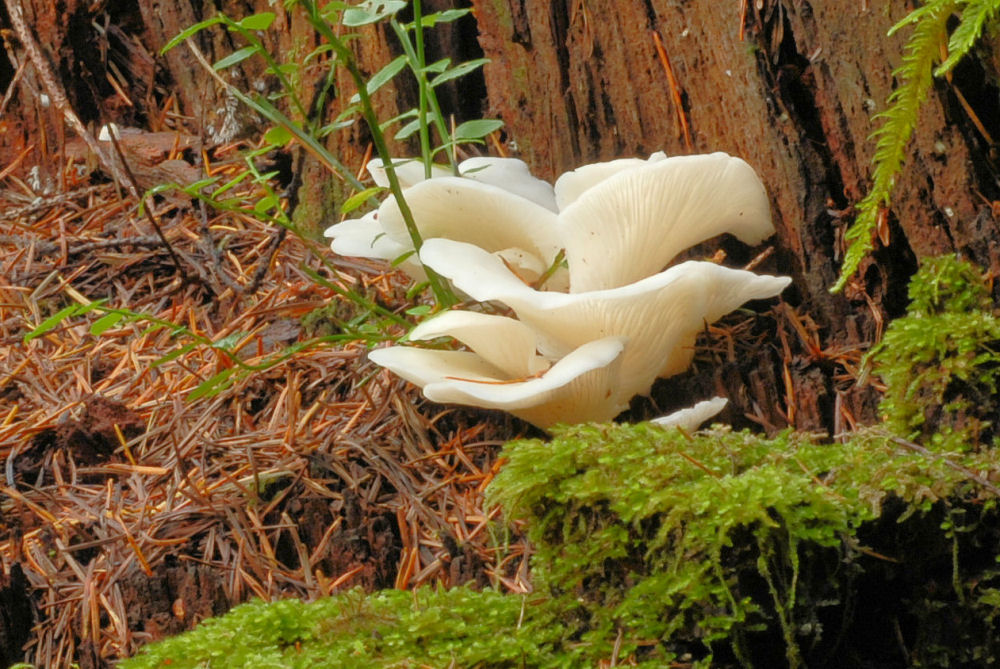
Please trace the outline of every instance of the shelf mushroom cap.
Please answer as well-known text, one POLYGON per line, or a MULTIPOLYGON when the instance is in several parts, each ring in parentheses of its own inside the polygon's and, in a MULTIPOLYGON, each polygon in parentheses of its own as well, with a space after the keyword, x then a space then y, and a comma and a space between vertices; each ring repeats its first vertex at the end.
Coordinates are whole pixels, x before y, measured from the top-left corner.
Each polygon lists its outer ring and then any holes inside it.
POLYGON ((570 423, 609 421, 627 407, 627 402, 615 401, 619 367, 626 340, 620 337, 609 337, 587 343, 572 352, 538 375, 524 378, 511 378, 474 353, 462 351, 445 351, 396 346, 376 350, 369 353, 369 359, 421 387, 425 396, 435 402, 460 404, 507 411, 544 429, 560 422, 570 423))
MULTIPOLYGON (((533 257, 526 265, 548 267, 561 249, 565 249, 570 292, 586 292, 623 286, 662 270, 680 251, 726 232, 749 244, 756 244, 774 232, 766 190, 754 171, 745 161, 722 153, 667 158, 658 154, 649 160, 625 159, 582 167, 561 177, 554 191, 563 207, 558 214, 523 195, 520 184, 539 185, 520 162, 504 163, 497 159, 471 159, 484 167, 463 177, 446 176, 421 182, 407 189, 406 197, 422 239, 443 238, 475 244, 492 253, 516 247, 533 257)), ((390 238, 400 244, 409 244, 409 234, 397 202, 389 197, 380 208, 379 223, 390 238)), ((565 277, 551 285, 566 285, 565 277)))
POLYGON ((666 158, 666 154, 662 151, 651 154, 648 159, 630 158, 623 158, 610 161, 585 165, 561 175, 556 181, 553 188, 558 210, 563 210, 582 195, 585 191, 613 176, 624 171, 648 165, 666 158))
POLYGON ((774 232, 766 190, 752 167, 742 160, 723 153, 670 157, 621 171, 588 188, 559 213, 559 226, 569 268, 571 293, 612 288, 628 284, 660 271, 681 251, 723 233, 731 233, 743 242, 755 245, 774 232))
MULTIPOLYGON (((484 156, 466 159, 458 165, 459 174, 463 177, 494 186, 530 200, 552 211, 557 211, 553 186, 533 176, 527 164, 520 159, 484 156)), ((393 158, 392 162, 402 188, 409 188, 428 179, 424 164, 420 159, 400 158, 393 158)), ((388 189, 389 183, 384 162, 379 158, 374 158, 365 167, 377 185, 388 189)), ((434 163, 431 167, 431 179, 454 175, 448 167, 434 163)))
POLYGON ((585 343, 611 336, 628 336, 629 343, 623 356, 619 389, 626 401, 636 394, 647 394, 656 377, 678 373, 688 366, 692 353, 690 347, 695 337, 705 326, 749 300, 774 297, 790 283, 790 278, 761 275, 727 268, 707 262, 688 261, 620 288, 571 294, 536 290, 524 284, 496 257, 473 245, 445 239, 433 239, 426 241, 419 255, 425 264, 452 281, 457 288, 479 302, 498 301, 513 309, 519 320, 537 333, 539 350, 543 356, 558 359, 585 343))
POLYGON ((462 177, 498 187, 513 194, 529 200, 553 212, 558 211, 554 190, 552 185, 532 175, 528 166, 523 160, 512 158, 482 157, 472 157, 464 161, 458 166, 462 177))
MULTIPOLYGON (((539 264, 546 267, 553 261, 561 247, 556 235, 557 215, 541 205, 496 186, 461 177, 441 177, 419 183, 406 191, 406 202, 412 212, 422 239, 445 238, 474 244, 492 253, 513 247, 534 255, 539 264)), ((378 221, 388 237, 400 244, 409 243, 409 234, 398 204, 393 198, 389 198, 379 208, 378 221)))
MULTIPOLYGON (((424 164, 420 159, 404 158, 392 158, 391 163, 402 188, 406 189, 426 180, 426 172, 424 164)), ((389 188, 389 181, 386 171, 385 163, 379 158, 374 158, 367 163, 366 168, 376 185, 385 188, 389 188)), ((450 175, 451 171, 440 165, 432 165, 431 172, 433 178, 450 175)))
MULTIPOLYGON (((330 247, 333 252, 343 256, 373 258, 392 262, 412 250, 412 246, 399 244, 385 235, 377 220, 377 212, 370 212, 359 218, 346 220, 328 227, 323 233, 325 237, 331 238, 330 247)), ((426 281, 426 274, 421 263, 415 258, 411 256, 399 263, 399 268, 416 281, 426 281)))
POLYGON ((650 422, 661 427, 668 428, 678 427, 686 431, 693 431, 697 429, 705 422, 714 417, 724 409, 728 403, 727 398, 715 397, 697 403, 691 407, 679 410, 665 416, 651 420, 650 422))
POLYGON ((426 320, 409 333, 409 340, 427 340, 443 337, 452 337, 476 352, 479 356, 504 373, 509 378, 528 377, 539 373, 551 366, 547 360, 537 355, 536 335, 531 329, 519 321, 508 317, 461 310, 452 310, 426 320))

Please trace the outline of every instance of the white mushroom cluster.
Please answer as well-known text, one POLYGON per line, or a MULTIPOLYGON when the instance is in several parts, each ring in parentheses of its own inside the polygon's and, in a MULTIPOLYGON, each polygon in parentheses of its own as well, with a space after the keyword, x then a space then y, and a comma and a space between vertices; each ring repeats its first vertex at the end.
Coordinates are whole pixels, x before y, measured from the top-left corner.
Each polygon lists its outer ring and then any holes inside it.
MULTIPOLYGON (((450 337, 464 345, 464 350, 446 350, 397 345, 372 351, 369 359, 421 387, 431 401, 503 409, 544 429, 554 424, 612 420, 637 394, 648 394, 655 379, 683 372, 691 362, 695 337, 705 326, 748 301, 776 296, 789 284, 790 278, 759 275, 697 260, 667 266, 684 249, 726 232, 753 246, 774 233, 765 186, 746 162, 723 153, 668 158, 659 152, 647 160, 625 159, 585 166, 561 176, 553 186, 532 176, 522 160, 477 157, 459 164, 460 178, 438 169, 426 180, 420 161, 403 162, 395 166, 423 243, 419 255, 401 266, 416 279, 422 276, 421 262, 449 280, 457 290, 478 302, 504 304, 517 318, 466 310, 447 311, 420 324, 408 335, 411 342, 450 337)), ((390 196, 374 213, 330 227, 326 232, 336 253, 393 260, 413 249, 398 203, 390 196)), ((717 397, 662 419, 664 424, 694 427, 721 410, 726 402, 717 397)), ((388 183, 381 161, 372 161, 367 168, 379 186, 388 183)))

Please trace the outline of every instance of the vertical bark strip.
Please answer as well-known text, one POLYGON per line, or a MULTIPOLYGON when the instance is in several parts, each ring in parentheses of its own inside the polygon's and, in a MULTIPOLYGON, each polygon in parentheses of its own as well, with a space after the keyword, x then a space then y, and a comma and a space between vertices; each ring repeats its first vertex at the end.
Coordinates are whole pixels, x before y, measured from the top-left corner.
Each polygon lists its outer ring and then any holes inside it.
MULTIPOLYGON (((997 199, 996 164, 943 81, 924 106, 912 157, 898 183, 888 246, 877 250, 841 296, 827 293, 838 274, 843 232, 854 216, 853 207, 866 192, 874 146, 872 114, 882 111, 895 84, 890 72, 899 64, 907 31, 888 38, 887 30, 913 8, 909 2, 862 3, 851 0, 750 3, 744 26, 737 5, 646 0, 473 0, 480 26, 480 42, 493 63, 485 68, 491 110, 503 119, 522 156, 541 174, 550 178, 578 164, 664 149, 670 154, 687 153, 674 104, 678 97, 690 122, 694 152, 725 151, 743 157, 759 171, 771 194, 778 233, 774 260, 766 269, 794 275, 796 283, 784 298, 809 313, 821 329, 823 346, 867 347, 885 322, 905 308, 905 286, 919 256, 955 251, 1000 272, 1000 237, 989 201, 997 199), (659 62, 652 33, 658 34, 678 82, 672 88, 659 62)), ((788 372, 793 388, 822 396, 798 412, 799 424, 832 429, 832 399, 836 389, 808 366, 788 372)), ((773 404, 781 391, 747 380, 751 401, 773 404)), ((970 85, 994 94, 980 118, 997 118, 996 86, 973 79, 970 85)))
MULTIPOLYGON (((907 30, 888 38, 887 30, 914 7, 908 0, 881 3, 835 0, 749 2, 742 16, 740 4, 654 0, 470 0, 478 27, 478 48, 472 38, 476 25, 432 29, 429 60, 451 56, 453 63, 477 56, 479 48, 493 61, 484 69, 485 84, 470 77, 441 94, 458 122, 479 113, 504 119, 510 146, 541 176, 551 178, 582 163, 661 150, 674 154, 722 150, 743 157, 759 171, 771 194, 778 233, 773 256, 762 269, 791 274, 797 281, 785 299, 815 320, 824 346, 864 348, 876 338, 884 322, 905 309, 905 285, 920 256, 955 251, 1000 275, 1000 232, 992 203, 1000 199, 995 143, 969 120, 971 108, 994 138, 1000 135, 995 43, 987 41, 981 60, 958 67, 950 84, 940 81, 924 107, 909 160, 900 176, 887 228, 889 245, 879 246, 841 296, 827 293, 838 274, 845 230, 854 217, 853 208, 867 190, 874 144, 872 115, 881 111, 896 84, 891 71, 899 65, 907 30), (681 119, 689 124, 691 147, 687 147, 681 119)), ((96 109, 114 121, 113 95, 103 88, 104 72, 89 71, 89 85, 71 77, 82 58, 91 70, 99 65, 71 45, 96 42, 85 4, 77 1, 19 0, 79 114, 96 109)), ((278 11, 273 47, 283 55, 301 62, 317 40, 307 24, 261 0, 208 0, 181 4, 140 0, 137 21, 116 9, 112 21, 145 29, 145 46, 153 55, 163 42, 188 24, 221 10, 236 18, 258 11, 278 11)), ((159 81, 170 81, 183 113, 208 124, 226 103, 217 87, 177 50, 159 61, 159 81)), ((330 222, 343 195, 336 179, 317 166, 304 163, 299 221, 318 227, 330 222)), ((383 25, 364 28, 353 44, 364 72, 373 74, 399 52, 383 25)), ((38 102, 24 95, 7 110, 18 122, 0 141, 7 155, 24 147, 39 114, 38 102)), ((347 164, 360 164, 369 140, 361 125, 328 137, 329 147, 347 164)), ((380 115, 386 119, 415 106, 415 92, 401 77, 376 95, 380 115)), ((220 31, 202 39, 202 49, 212 59, 235 49, 231 36, 220 31)), ((269 85, 248 60, 233 83, 247 89, 269 85)), ((343 78, 325 116, 333 118, 354 91, 343 78)), ((314 62, 302 71, 303 99, 316 81, 314 62)), ((429 11, 464 4, 458 0, 428 0, 429 11)), ((154 110, 140 105, 127 113, 140 122, 154 110)), ((763 404, 766 383, 749 394, 763 404)), ((792 386, 811 376, 792 370, 792 386)), ((829 409, 816 409, 826 416, 816 424, 829 424, 829 409)))

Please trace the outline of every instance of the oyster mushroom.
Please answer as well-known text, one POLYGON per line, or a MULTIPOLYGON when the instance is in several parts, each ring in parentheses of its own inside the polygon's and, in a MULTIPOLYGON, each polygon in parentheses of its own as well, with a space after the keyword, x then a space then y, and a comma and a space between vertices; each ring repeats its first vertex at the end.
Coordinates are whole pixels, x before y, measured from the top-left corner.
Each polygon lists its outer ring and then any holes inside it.
POLYGON ((726 398, 715 397, 709 400, 705 400, 697 403, 691 407, 679 410, 665 416, 651 420, 650 422, 665 428, 677 427, 687 431, 695 430, 708 420, 712 418, 722 411, 729 402, 726 398))
MULTIPOLYGON (((373 258, 393 262, 410 251, 412 247, 398 243, 385 235, 377 221, 377 210, 356 219, 349 219, 328 228, 324 231, 324 236, 331 238, 330 249, 336 253, 344 256, 373 258)), ((421 263, 412 255, 400 263, 399 267, 414 280, 419 281, 427 280, 421 263)))
MULTIPOLYGON (((422 182, 408 189, 405 196, 423 239, 446 238, 474 244, 490 252, 498 252, 512 247, 531 254, 543 265, 549 265, 562 247, 556 233, 557 215, 541 205, 496 186, 461 177, 443 177, 422 182)), ((378 221, 387 236, 398 243, 404 243, 410 238, 396 199, 389 198, 379 208, 378 221)))
MULTIPOLYGON (((625 159, 587 166, 562 176, 555 187, 556 199, 563 207, 557 213, 524 197, 514 188, 457 177, 441 177, 419 183, 408 189, 405 197, 424 240, 439 237, 472 243, 494 253, 513 247, 532 256, 526 266, 549 266, 563 248, 569 268, 569 292, 584 292, 623 286, 660 271, 679 253, 688 247, 726 232, 749 244, 756 244, 773 233, 768 196, 755 171, 744 161, 721 152, 707 155, 668 157, 656 155, 649 160, 625 159)), ((379 224, 388 236, 403 246, 410 238, 397 203, 390 197, 379 210, 379 224)), ((566 285, 566 277, 557 277, 548 287, 559 289, 566 285)), ((520 184, 521 169, 510 169, 520 176, 509 183, 520 184)), ((482 174, 503 166, 495 161, 482 174)))
POLYGON ((419 326, 411 332, 410 338, 432 338, 449 335, 467 344, 473 351, 434 350, 403 346, 393 346, 369 352, 370 360, 422 388, 424 395, 432 401, 504 410, 544 429, 558 422, 608 421, 627 407, 608 399, 614 397, 625 338, 609 337, 586 343, 553 364, 534 354, 532 331, 518 321, 504 317, 456 311, 446 313, 419 326))
POLYGON ((727 268, 707 262, 688 261, 620 288, 569 294, 536 290, 522 282, 495 256, 473 245, 446 239, 432 239, 425 242, 420 254, 422 262, 452 281, 458 289, 480 302, 498 301, 512 308, 520 321, 537 333, 539 350, 543 356, 557 360, 587 342, 611 336, 628 337, 628 345, 623 356, 618 392, 626 401, 634 395, 647 393, 656 377, 672 375, 684 370, 690 363, 694 338, 705 326, 749 300, 776 296, 789 284, 790 278, 761 275, 727 268))
MULTIPOLYGON (((586 166, 562 176, 553 188, 531 176, 523 162, 498 159, 474 159, 461 163, 462 178, 437 170, 426 180, 421 163, 400 165, 405 197, 424 241, 419 260, 453 282, 454 288, 480 302, 500 301, 514 310, 518 320, 468 311, 450 311, 413 329, 411 340, 453 337, 472 350, 440 350, 397 345, 371 352, 370 359, 420 386, 430 400, 506 410, 545 429, 556 422, 608 421, 625 408, 634 395, 648 393, 655 378, 680 373, 691 363, 695 338, 703 327, 749 300, 777 296, 791 279, 761 275, 691 260, 663 270, 683 249, 727 232, 752 245, 773 233, 769 202, 762 183, 748 163, 723 153, 669 158, 660 153, 647 160, 626 159, 586 166), (553 266, 564 249, 567 268, 553 266), (534 287, 544 277, 546 291, 534 287)), ((389 196, 376 213, 330 228, 334 250, 389 259, 413 249, 398 203, 389 196)), ((722 409, 726 400, 716 398, 660 419, 660 423, 693 428, 722 409)), ((385 178, 379 162, 368 165, 377 183, 385 178)))
POLYGON ((554 184, 554 192, 558 210, 563 210, 587 190, 607 179, 623 171, 640 167, 665 159, 667 155, 661 151, 653 154, 646 160, 635 158, 623 158, 610 161, 585 165, 561 175, 554 184))
MULTIPOLYGON (((485 157, 468 159, 459 165, 463 177, 452 176, 449 170, 435 164, 431 180, 424 179, 424 164, 415 160, 396 160, 394 164, 411 210, 421 210, 416 223, 423 239, 441 236, 475 243, 501 255, 526 281, 535 281, 545 272, 561 248, 555 237, 555 201, 552 186, 532 176, 523 160, 485 157)), ((331 249, 338 254, 382 259, 391 261, 412 250, 412 242, 398 203, 392 195, 384 200, 378 211, 331 226, 323 234, 332 239, 331 249)), ((366 166, 377 185, 387 186, 388 182, 382 160, 374 159, 366 166)), ((415 259, 403 263, 402 267, 411 277, 421 280, 426 278, 415 259)), ((563 272, 561 285, 566 286, 568 280, 563 272)))
POLYGON ((742 160, 723 153, 704 155, 671 157, 623 170, 585 190, 559 213, 560 237, 564 244, 569 270, 571 292, 584 292, 622 286, 659 272, 681 251, 723 233, 731 233, 743 242, 753 245, 774 233, 766 190, 752 167, 742 160))
MULTIPOLYGON (((485 156, 466 159, 458 165, 459 174, 463 177, 498 187, 525 198, 553 211, 557 211, 555 193, 552 185, 533 176, 525 161, 513 158, 502 158, 485 156)), ((426 180, 426 172, 423 161, 417 159, 392 159, 402 188, 408 188, 426 180)), ((376 158, 367 163, 366 168, 376 185, 388 188, 389 182, 382 159, 376 158)), ((455 175, 444 165, 434 164, 431 169, 431 179, 455 175)))

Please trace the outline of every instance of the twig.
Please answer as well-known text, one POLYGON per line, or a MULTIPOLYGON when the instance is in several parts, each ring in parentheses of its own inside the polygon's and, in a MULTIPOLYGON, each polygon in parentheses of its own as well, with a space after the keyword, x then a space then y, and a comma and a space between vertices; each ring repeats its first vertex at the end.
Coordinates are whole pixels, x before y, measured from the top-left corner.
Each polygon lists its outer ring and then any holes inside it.
POLYGON ((0 214, 0 221, 5 221, 19 219, 39 211, 45 210, 73 199, 90 195, 105 188, 108 184, 92 186, 51 196, 35 198, 36 200, 26 205, 10 209, 0 214))
POLYGON ((26 51, 51 101, 62 113, 66 121, 98 157, 101 162, 117 180, 130 190, 131 195, 136 197, 140 194, 136 189, 134 183, 128 181, 120 168, 102 148, 94 137, 86 128, 70 105, 62 88, 53 74, 49 64, 40 49, 25 21, 20 3, 16 0, 4 0, 11 23, 26 51))
POLYGON ((888 435, 889 439, 894 443, 907 449, 925 456, 925 457, 939 459, 943 462, 950 468, 962 474, 968 478, 994 494, 1000 497, 1000 489, 993 485, 987 480, 973 471, 951 460, 920 445, 894 435, 888 435))
POLYGON ((653 29, 652 33, 656 49, 669 84, 672 99, 674 103, 675 110, 687 151, 693 151, 693 144, 689 124, 683 106, 682 90, 676 78, 668 55, 658 32, 653 29))
MULTIPOLYGON (((158 246, 162 244, 161 240, 154 235, 140 237, 122 238, 89 242, 67 248, 66 255, 70 256, 108 248, 128 246, 146 248, 158 246)), ((43 241, 25 237, 12 235, 0 235, 0 244, 11 244, 21 247, 33 246, 39 252, 43 254, 51 253, 61 249, 62 245, 55 242, 43 241)))
POLYGON ((223 269, 219 252, 214 243, 208 221, 206 205, 204 200, 199 199, 199 242, 203 250, 212 260, 215 271, 220 280, 236 294, 241 295, 245 292, 244 288, 229 276, 223 269))
POLYGON ((187 276, 182 267, 178 256, 163 232, 159 224, 152 215, 149 207, 145 206, 146 196, 140 190, 136 179, 122 151, 116 135, 117 131, 110 126, 108 136, 127 177, 127 182, 133 193, 139 200, 140 207, 168 252, 180 277, 187 276))

